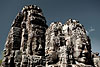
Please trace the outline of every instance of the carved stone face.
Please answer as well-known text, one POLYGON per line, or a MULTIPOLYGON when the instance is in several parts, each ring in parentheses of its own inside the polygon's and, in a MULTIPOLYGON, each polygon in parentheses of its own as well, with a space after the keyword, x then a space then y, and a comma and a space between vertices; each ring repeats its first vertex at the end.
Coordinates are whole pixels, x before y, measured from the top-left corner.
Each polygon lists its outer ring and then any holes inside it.
POLYGON ((89 55, 90 55, 89 52, 89 48, 88 50, 89 45, 88 47, 87 44, 82 42, 82 40, 81 39, 77 39, 76 42, 75 46, 74 47, 74 54, 75 60, 81 63, 87 63, 89 55))

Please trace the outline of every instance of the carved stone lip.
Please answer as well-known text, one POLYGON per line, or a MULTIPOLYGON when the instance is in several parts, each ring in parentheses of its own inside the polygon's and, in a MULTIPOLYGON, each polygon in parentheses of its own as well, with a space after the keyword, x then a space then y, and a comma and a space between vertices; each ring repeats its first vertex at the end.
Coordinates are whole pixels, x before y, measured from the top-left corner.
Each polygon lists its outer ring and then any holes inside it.
POLYGON ((82 56, 83 57, 85 57, 87 55, 83 53, 82 56))
POLYGON ((82 57, 85 57, 89 54, 86 53, 82 53, 82 57))
POLYGON ((79 61, 83 63, 86 61, 86 57, 81 57, 83 58, 79 58, 78 62, 79 61))

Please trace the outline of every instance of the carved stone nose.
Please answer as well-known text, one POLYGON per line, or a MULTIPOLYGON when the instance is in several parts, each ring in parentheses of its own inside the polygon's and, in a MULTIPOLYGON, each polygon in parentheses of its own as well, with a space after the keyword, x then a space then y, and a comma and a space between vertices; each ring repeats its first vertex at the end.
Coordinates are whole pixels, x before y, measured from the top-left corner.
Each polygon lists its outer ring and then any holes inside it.
POLYGON ((83 52, 81 53, 85 53, 83 54, 88 53, 87 47, 85 45, 83 52))

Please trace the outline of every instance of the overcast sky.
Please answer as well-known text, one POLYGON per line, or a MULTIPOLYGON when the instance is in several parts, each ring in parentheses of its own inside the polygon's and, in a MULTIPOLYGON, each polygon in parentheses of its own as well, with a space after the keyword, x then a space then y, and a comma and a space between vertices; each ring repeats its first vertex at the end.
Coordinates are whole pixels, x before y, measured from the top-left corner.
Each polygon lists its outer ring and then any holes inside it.
POLYGON ((2 52, 4 48, 5 42, 9 31, 11 27, 11 25, 18 12, 20 12, 25 5, 34 5, 34 4, 38 6, 42 9, 43 13, 46 18, 46 19, 48 26, 51 22, 56 21, 61 21, 63 24, 70 18, 74 19, 79 20, 82 25, 84 25, 85 29, 88 31, 88 35, 89 35, 91 39, 92 47, 93 52, 99 52, 100 54, 100 0, 0 0, 0 58, 2 58, 2 52))

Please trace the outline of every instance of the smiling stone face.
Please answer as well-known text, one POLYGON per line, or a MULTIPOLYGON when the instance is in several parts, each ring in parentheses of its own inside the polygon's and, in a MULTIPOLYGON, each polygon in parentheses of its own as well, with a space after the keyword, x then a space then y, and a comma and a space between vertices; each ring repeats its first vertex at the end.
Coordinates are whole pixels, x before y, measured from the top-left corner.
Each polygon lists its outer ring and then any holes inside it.
POLYGON ((83 43, 81 39, 78 39, 75 41, 76 43, 74 47, 74 57, 76 61, 83 63, 86 63, 90 60, 88 60, 89 58, 87 57, 92 57, 90 55, 90 51, 89 47, 91 46, 87 45, 89 44, 83 43))
MULTIPOLYGON (((63 28, 63 32, 65 36, 66 46, 70 47, 71 45, 71 49, 68 49, 69 53, 69 58, 71 59, 73 58, 75 61, 76 62, 82 63, 86 64, 84 63, 90 64, 88 63, 91 58, 91 46, 89 37, 86 35, 86 32, 83 26, 84 25, 81 25, 78 21, 70 19, 69 19, 66 24, 64 24, 63 28), (71 58, 70 58, 70 55, 73 57, 71 58)), ((72 60, 69 60, 69 62, 70 61, 72 60)))

